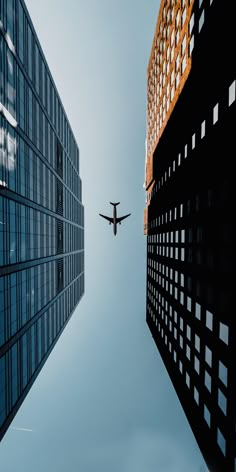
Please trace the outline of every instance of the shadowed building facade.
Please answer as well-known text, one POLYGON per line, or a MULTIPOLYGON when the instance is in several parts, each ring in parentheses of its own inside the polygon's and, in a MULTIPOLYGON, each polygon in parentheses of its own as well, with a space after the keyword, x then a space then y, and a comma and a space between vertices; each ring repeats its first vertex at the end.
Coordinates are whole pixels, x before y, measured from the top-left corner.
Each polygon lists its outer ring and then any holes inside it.
POLYGON ((144 216, 145 232, 147 236, 147 322, 200 448, 210 471, 236 471, 236 401, 236 325, 234 313, 235 232, 234 179, 235 134, 231 128, 236 121, 236 80, 235 61, 232 57, 232 48, 235 41, 235 29, 231 3, 224 4, 218 0, 168 0, 161 3, 147 74, 147 125, 145 186, 147 194, 147 204, 144 216))
POLYGON ((84 209, 82 203, 82 191, 79 170, 79 150, 24 2, 19 0, 0 0, 0 440, 4 434, 58 339, 84 292, 84 209))

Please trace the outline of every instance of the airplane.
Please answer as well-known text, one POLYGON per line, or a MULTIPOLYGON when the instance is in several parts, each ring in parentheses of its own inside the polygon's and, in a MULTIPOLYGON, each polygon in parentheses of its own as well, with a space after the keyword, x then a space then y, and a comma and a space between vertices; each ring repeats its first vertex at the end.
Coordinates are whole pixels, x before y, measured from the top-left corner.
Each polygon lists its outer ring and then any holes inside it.
POLYGON ((121 224, 121 221, 129 216, 130 216, 131 213, 121 217, 117 217, 116 208, 116 206, 120 204, 120 202, 114 203, 110 202, 111 205, 113 205, 113 218, 111 217, 106 216, 102 214, 98 214, 102 217, 109 221, 109 224, 113 224, 113 231, 115 236, 117 232, 117 225, 118 223, 121 224))

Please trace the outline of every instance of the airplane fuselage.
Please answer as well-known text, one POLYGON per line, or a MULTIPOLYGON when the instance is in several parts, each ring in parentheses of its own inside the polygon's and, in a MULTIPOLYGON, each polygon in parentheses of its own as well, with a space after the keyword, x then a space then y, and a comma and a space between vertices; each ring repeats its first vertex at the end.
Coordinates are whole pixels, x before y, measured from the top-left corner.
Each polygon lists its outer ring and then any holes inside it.
POLYGON ((117 223, 116 218, 117 220, 116 206, 114 206, 113 209, 113 230, 115 236, 117 232, 117 223))

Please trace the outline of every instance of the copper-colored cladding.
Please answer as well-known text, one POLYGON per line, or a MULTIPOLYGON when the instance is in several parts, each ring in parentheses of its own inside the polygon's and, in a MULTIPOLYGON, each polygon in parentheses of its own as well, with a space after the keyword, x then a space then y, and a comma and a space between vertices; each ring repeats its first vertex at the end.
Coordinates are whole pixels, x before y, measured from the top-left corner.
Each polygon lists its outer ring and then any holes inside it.
POLYGON ((191 58, 190 43, 191 39, 190 22, 192 7, 195 0, 162 0, 157 21, 152 48, 147 71, 147 154, 146 165, 145 186, 147 193, 147 206, 150 200, 150 194, 153 181, 153 154, 156 147, 184 85, 191 69, 191 58))

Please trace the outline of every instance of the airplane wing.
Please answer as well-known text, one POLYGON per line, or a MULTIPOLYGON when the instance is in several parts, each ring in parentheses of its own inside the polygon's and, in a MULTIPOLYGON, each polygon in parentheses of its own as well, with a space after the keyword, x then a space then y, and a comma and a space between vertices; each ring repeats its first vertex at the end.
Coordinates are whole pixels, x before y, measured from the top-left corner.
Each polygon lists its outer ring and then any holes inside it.
POLYGON ((117 223, 119 223, 126 218, 132 214, 127 214, 127 215, 120 217, 119 216, 116 220, 117 223))
POLYGON ((111 223, 113 223, 113 218, 105 216, 106 215, 99 214, 100 216, 107 220, 111 223))

